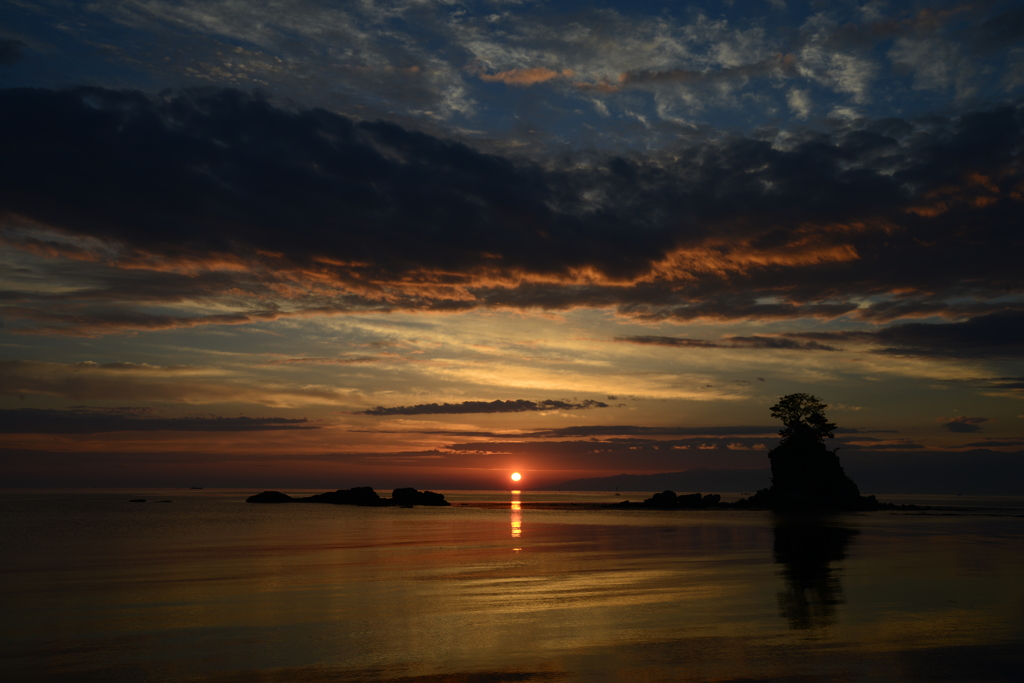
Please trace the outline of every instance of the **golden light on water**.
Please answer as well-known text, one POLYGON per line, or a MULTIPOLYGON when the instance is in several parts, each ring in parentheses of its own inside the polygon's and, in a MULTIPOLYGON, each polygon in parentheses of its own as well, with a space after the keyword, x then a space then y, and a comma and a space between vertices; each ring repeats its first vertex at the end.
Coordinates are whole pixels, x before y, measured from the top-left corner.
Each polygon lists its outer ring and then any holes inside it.
POLYGON ((512 480, 517 482, 521 480, 522 476, 519 472, 515 472, 511 474, 511 478, 512 480))
POLYGON ((511 537, 516 538, 521 537, 522 531, 522 512, 520 496, 521 492, 517 490, 511 492, 512 496, 511 503, 511 537))

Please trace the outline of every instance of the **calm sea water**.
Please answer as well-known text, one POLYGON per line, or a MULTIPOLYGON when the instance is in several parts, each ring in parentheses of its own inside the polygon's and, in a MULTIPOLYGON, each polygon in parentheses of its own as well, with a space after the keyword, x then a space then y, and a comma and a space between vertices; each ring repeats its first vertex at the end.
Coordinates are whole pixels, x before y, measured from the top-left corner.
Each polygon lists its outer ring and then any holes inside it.
POLYGON ((458 683, 533 681, 1021 681, 1024 665, 1024 498, 904 500, 970 507, 965 512, 918 514, 884 512, 790 519, 763 512, 551 511, 520 509, 513 500, 637 501, 650 494, 445 492, 451 502, 508 502, 505 509, 450 508, 376 509, 321 505, 246 505, 243 500, 251 491, 65 491, 0 492, 1 675, 4 681, 252 681, 458 683))

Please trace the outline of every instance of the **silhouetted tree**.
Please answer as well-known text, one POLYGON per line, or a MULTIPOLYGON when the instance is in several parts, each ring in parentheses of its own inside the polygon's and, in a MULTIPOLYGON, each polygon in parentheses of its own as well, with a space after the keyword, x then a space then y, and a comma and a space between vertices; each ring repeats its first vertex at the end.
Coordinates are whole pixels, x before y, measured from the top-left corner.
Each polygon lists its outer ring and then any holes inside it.
POLYGON ((813 436, 820 441, 824 438, 833 438, 836 424, 828 422, 824 412, 829 407, 811 394, 798 393, 783 396, 776 405, 771 408, 771 416, 781 420, 785 427, 778 432, 785 439, 797 436, 813 436))

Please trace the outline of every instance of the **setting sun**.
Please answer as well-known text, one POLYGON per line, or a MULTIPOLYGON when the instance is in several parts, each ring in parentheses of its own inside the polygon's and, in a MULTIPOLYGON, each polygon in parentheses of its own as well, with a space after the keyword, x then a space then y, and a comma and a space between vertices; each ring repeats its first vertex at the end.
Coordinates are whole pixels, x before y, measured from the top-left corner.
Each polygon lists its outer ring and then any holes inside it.
POLYGON ((517 482, 521 480, 522 476, 519 472, 515 472, 511 474, 511 478, 512 480, 517 482))

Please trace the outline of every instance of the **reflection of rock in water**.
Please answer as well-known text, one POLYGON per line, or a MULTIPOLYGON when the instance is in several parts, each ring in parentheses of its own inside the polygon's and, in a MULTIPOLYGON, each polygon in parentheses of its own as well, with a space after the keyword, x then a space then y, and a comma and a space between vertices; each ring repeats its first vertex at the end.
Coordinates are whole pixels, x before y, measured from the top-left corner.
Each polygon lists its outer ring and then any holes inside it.
POLYGON ((802 523, 777 525, 774 530, 774 551, 775 561, 784 565, 782 572, 787 588, 777 595, 781 614, 787 620, 791 629, 807 629, 825 626, 835 622, 836 605, 842 604, 842 589, 838 575, 829 563, 844 559, 846 549, 852 538, 859 532, 849 528, 802 523))

